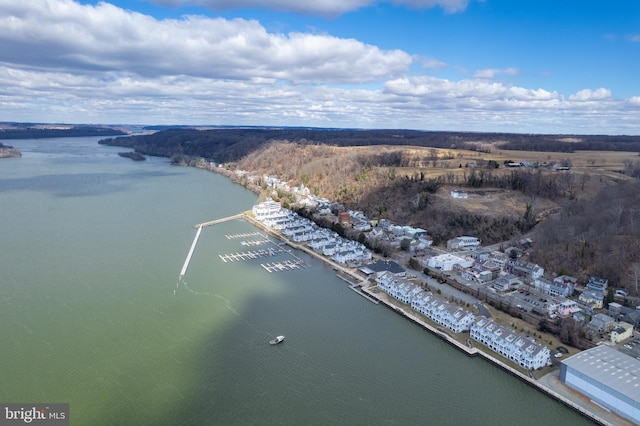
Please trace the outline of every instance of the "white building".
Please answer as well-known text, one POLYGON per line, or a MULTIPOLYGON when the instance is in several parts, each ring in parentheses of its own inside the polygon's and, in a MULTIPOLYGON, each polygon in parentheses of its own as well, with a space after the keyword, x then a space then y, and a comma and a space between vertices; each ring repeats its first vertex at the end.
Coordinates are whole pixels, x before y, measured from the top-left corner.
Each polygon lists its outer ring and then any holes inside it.
POLYGON ((547 347, 536 343, 534 339, 516 332, 509 328, 495 322, 491 319, 482 316, 477 318, 471 328, 470 337, 486 346, 505 357, 515 362, 524 368, 533 370, 544 367, 550 364, 550 352, 547 347))
POLYGON ((633 325, 625 322, 617 322, 613 328, 610 333, 610 338, 611 342, 615 344, 625 340, 632 337, 634 328, 633 325))
POLYGON ((475 320, 475 315, 469 311, 459 306, 455 305, 424 290, 419 286, 390 272, 385 272, 377 277, 378 288, 397 300, 403 303, 411 305, 412 309, 424 315, 433 321, 449 329, 454 332, 459 333, 469 329, 475 320))
POLYGON ((435 322, 449 329, 454 332, 459 333, 470 329, 475 320, 475 315, 460 306, 454 305, 445 300, 438 297, 429 292, 423 290, 414 297, 411 304, 412 309, 426 316, 435 322))
POLYGON ((264 221, 266 219, 277 217, 282 214, 282 209, 280 203, 276 202, 269 198, 266 201, 256 205, 254 205, 252 211, 256 219, 260 221, 264 221))
POLYGON ((377 284, 379 288, 390 296, 406 304, 410 304, 414 296, 421 291, 421 288, 407 280, 389 272, 385 272, 377 277, 377 284))
POLYGON ((581 352, 566 359, 561 362, 559 377, 562 382, 591 399, 598 404, 635 423, 640 425, 640 361, 626 354, 606 345, 600 345, 581 352))
POLYGON ((435 256, 430 258, 427 263, 427 266, 434 269, 439 269, 443 271, 451 271, 456 264, 460 265, 465 268, 471 267, 473 264, 473 259, 467 259, 451 254, 442 254, 444 255, 435 256))
POLYGON ((462 190, 454 190, 450 191, 451 198, 464 199, 468 198, 468 193, 462 190))
POLYGON ((480 246, 481 242, 480 238, 469 236, 460 236, 447 241, 447 250, 470 250, 480 246))

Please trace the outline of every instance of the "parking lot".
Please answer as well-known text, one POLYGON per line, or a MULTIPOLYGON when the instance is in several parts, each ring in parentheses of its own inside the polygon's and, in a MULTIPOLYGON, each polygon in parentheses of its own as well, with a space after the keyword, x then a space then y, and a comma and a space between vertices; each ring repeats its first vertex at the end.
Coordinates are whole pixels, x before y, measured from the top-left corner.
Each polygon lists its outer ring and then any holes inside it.
POLYGON ((520 290, 506 294, 502 299, 511 306, 515 307, 525 312, 531 312, 546 315, 547 311, 548 296, 531 291, 520 290))

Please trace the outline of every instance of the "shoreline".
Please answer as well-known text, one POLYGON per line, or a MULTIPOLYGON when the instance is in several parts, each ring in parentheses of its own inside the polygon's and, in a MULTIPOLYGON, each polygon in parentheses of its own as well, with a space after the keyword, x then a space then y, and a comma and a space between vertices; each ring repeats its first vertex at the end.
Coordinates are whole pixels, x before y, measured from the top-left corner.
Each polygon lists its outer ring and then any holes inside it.
POLYGON ((562 395, 538 381, 550 375, 557 375, 557 371, 552 372, 540 379, 534 379, 506 364, 497 358, 477 347, 467 347, 451 337, 444 331, 434 327, 423 321, 412 312, 408 312, 383 298, 378 297, 374 293, 363 287, 362 291, 366 292, 369 296, 377 299, 380 303, 421 327, 460 350, 470 357, 476 357, 478 356, 511 375, 529 385, 537 390, 542 392, 588 419, 597 424, 605 426, 613 426, 618 423, 611 423, 592 411, 578 404, 574 401, 562 395))
MULTIPOLYGON (((358 281, 353 283, 341 277, 349 286, 358 285, 362 296, 373 299, 387 308, 390 309, 458 349, 470 357, 480 357, 539 391, 544 393, 555 400, 572 409, 585 418, 603 426, 614 426, 625 420, 613 413, 609 413, 617 418, 615 423, 608 421, 602 416, 587 407, 580 405, 575 401, 561 394, 540 381, 549 382, 548 376, 557 376, 557 371, 552 372, 539 379, 534 379, 510 366, 483 350, 474 346, 468 347, 454 339, 443 330, 436 328, 422 320, 412 312, 408 312, 404 309, 380 297, 371 291, 367 285, 367 281, 357 274, 352 269, 336 263, 304 245, 294 243, 281 234, 271 229, 255 219, 247 211, 238 216, 243 219, 293 248, 302 251, 327 264, 337 271, 341 272, 358 281)), ((567 386, 560 382, 560 386, 567 386)), ((568 388, 566 393, 572 391, 568 388)))

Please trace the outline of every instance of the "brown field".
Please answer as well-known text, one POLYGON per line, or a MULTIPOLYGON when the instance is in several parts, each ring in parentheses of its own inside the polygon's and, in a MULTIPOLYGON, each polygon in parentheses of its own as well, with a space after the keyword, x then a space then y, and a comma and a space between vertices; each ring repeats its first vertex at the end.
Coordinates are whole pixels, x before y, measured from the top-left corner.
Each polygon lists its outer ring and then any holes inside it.
MULTIPOLYGON (((456 174, 461 178, 470 172, 469 165, 484 163, 493 160, 500 164, 500 171, 507 173, 513 169, 502 166, 505 161, 546 163, 551 164, 569 160, 572 166, 568 171, 556 171, 550 167, 541 169, 543 173, 557 175, 559 180, 573 178, 580 190, 575 192, 578 198, 591 197, 603 187, 621 179, 628 179, 619 172, 623 170, 625 161, 640 161, 640 156, 633 152, 607 151, 579 151, 571 153, 501 150, 486 153, 478 151, 408 147, 386 147, 390 150, 401 149, 408 158, 431 158, 418 166, 398 168, 399 174, 410 175, 424 173, 427 178, 456 174), (434 168, 433 154, 436 150, 438 157, 434 168)), ((521 193, 513 191, 483 188, 476 190, 463 188, 469 195, 468 199, 459 200, 451 198, 447 192, 455 187, 447 184, 446 191, 439 192, 439 201, 453 209, 459 206, 478 213, 522 214, 527 203, 532 201, 521 193)), ((537 199, 536 210, 542 213, 552 211, 559 206, 548 200, 537 199)), ((371 147, 361 147, 366 149, 371 147)))

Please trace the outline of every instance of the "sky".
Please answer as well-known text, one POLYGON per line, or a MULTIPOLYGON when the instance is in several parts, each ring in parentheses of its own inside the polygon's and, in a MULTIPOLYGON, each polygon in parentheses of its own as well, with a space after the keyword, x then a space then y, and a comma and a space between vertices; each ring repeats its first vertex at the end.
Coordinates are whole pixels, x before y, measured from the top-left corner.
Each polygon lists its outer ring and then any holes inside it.
POLYGON ((385 128, 490 132, 640 135, 640 0, 113 0, 0 0, 0 121, 60 123, 297 126, 340 128, 385 128))

